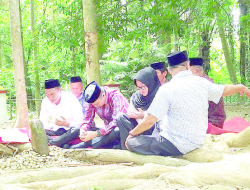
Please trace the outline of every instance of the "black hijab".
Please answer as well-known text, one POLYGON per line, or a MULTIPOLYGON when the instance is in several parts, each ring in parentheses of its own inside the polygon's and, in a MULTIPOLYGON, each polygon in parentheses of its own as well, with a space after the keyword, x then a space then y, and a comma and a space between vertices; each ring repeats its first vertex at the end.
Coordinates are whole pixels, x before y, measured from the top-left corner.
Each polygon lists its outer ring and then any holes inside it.
POLYGON ((139 70, 134 79, 135 84, 136 84, 136 80, 138 80, 143 83, 148 87, 148 95, 146 96, 144 96, 138 91, 132 94, 131 100, 135 108, 140 108, 145 111, 148 109, 154 98, 156 93, 161 85, 160 84, 160 83, 155 70, 154 69, 150 67, 146 67, 146 68, 139 70))

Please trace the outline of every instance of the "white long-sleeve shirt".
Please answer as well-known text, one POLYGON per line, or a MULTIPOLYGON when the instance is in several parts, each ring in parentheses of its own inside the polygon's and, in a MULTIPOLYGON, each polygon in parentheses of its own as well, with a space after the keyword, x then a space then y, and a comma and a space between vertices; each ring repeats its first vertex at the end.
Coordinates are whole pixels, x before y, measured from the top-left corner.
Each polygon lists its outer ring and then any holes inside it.
POLYGON ((66 130, 70 127, 78 127, 82 124, 83 118, 82 108, 77 98, 73 95, 71 93, 62 91, 61 94, 61 99, 59 104, 57 105, 53 103, 51 103, 47 97, 44 98, 42 102, 40 114, 40 119, 45 129, 57 130, 59 128, 65 128, 66 130), (65 118, 70 124, 69 127, 67 127, 59 126, 55 125, 55 119, 62 119, 61 116, 65 118))

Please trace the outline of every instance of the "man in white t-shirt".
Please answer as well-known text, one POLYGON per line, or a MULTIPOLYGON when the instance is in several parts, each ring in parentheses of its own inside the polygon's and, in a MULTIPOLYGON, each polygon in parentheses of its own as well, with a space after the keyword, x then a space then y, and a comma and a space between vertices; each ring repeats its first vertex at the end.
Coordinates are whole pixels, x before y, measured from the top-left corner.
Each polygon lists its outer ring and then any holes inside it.
POLYGON ((125 144, 128 150, 143 154, 152 155, 175 156, 185 154, 203 146, 208 126, 208 101, 212 101, 218 103, 222 96, 229 96, 238 92, 241 94, 246 93, 247 97, 250 98, 250 90, 243 85, 219 85, 212 83, 206 79, 192 74, 190 70, 189 60, 186 51, 175 52, 168 55, 168 71, 173 77, 171 81, 161 86, 148 110, 148 116, 145 117, 140 124, 130 131, 125 144), (163 124, 160 126, 160 130, 154 131, 152 135, 139 135, 149 129, 150 129, 157 120, 163 120, 163 124))
POLYGON ((60 84, 58 79, 45 80, 45 89, 46 97, 43 99, 41 107, 40 118, 41 122, 42 122, 49 140, 49 145, 56 145, 60 147, 64 147, 67 143, 76 138, 78 138, 79 134, 79 130, 83 120, 83 115, 81 106, 78 100, 74 95, 69 92, 62 91, 60 84), (54 139, 48 136, 59 136, 54 139))

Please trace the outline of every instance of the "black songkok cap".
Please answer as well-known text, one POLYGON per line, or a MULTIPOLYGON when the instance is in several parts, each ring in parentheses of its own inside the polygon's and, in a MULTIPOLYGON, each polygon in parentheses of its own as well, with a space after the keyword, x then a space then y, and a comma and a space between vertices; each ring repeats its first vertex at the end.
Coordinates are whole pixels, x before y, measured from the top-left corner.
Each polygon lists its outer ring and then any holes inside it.
POLYGON ((45 89, 49 89, 53 88, 61 86, 60 85, 59 80, 57 79, 48 79, 50 80, 45 80, 45 89))
POLYGON ((151 66, 154 70, 161 70, 162 72, 166 71, 166 66, 165 62, 154 62, 156 63, 152 63, 151 66))
POLYGON ((71 77, 70 79, 70 83, 81 82, 82 82, 82 80, 80 76, 74 76, 76 77, 71 77))
POLYGON ((95 102, 98 98, 101 92, 101 87, 94 81, 93 81, 87 85, 84 91, 84 97, 86 102, 91 103, 95 102))
POLYGON ((203 59, 201 58, 191 58, 189 59, 190 61, 190 66, 202 66, 203 64, 203 59))
POLYGON ((186 51, 179 51, 172 53, 168 54, 167 58, 168 60, 169 65, 172 66, 178 65, 188 60, 188 56, 186 51))

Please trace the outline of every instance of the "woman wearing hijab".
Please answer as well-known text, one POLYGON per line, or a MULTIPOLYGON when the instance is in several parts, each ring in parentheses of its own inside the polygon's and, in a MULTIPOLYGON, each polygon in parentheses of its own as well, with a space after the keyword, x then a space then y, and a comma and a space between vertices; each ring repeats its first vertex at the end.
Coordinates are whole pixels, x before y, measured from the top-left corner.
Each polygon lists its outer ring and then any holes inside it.
MULTIPOLYGON (((130 99, 130 104, 128 109, 127 114, 122 113, 118 115, 117 120, 118 128, 119 126, 121 145, 121 149, 126 149, 125 145, 125 141, 128 135, 130 130, 131 130, 147 115, 147 111, 152 102, 154 98, 156 93, 161 85, 157 76, 156 72, 153 68, 149 67, 147 67, 137 72, 135 77, 134 82, 136 86, 137 90, 135 93, 133 93, 130 99)), ((142 134, 146 135, 151 135, 154 128, 153 126, 152 128, 147 131, 146 131, 142 134)))

